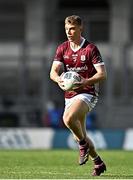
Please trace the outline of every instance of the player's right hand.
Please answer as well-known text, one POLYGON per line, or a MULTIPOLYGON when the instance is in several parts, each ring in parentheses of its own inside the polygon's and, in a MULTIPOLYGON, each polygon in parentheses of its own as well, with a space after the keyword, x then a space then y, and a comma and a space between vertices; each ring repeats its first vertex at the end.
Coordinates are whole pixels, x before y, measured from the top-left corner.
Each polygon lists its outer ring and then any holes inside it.
POLYGON ((61 75, 56 78, 56 81, 61 89, 64 91, 65 91, 64 86, 64 81, 62 80, 62 76, 64 73, 61 74, 61 75))

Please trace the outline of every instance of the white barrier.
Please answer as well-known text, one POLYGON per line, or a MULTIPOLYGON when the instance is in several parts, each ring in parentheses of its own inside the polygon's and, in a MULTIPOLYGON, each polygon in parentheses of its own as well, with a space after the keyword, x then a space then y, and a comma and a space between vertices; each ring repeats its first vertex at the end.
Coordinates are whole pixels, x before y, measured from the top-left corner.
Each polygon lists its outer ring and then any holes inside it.
POLYGON ((0 132, 0 148, 9 149, 44 149, 50 149, 52 146, 52 139, 54 135, 54 130, 49 128, 45 129, 39 128, 32 128, 34 129, 27 128, 29 129, 23 128, 9 128, 2 129, 1 127, 0 132))
POLYGON ((127 129, 125 133, 125 136, 123 145, 123 149, 128 150, 133 150, 133 129, 127 129))
MULTIPOLYGON (((61 129, 60 130, 49 128, 0 128, 0 149, 42 149, 61 148, 65 148, 76 149, 77 145, 74 140, 72 135, 69 130, 61 129)), ((133 150, 133 145, 132 141, 133 137, 133 129, 129 129, 125 130, 99 130, 89 131, 88 134, 93 141, 97 149, 118 149, 133 150)))

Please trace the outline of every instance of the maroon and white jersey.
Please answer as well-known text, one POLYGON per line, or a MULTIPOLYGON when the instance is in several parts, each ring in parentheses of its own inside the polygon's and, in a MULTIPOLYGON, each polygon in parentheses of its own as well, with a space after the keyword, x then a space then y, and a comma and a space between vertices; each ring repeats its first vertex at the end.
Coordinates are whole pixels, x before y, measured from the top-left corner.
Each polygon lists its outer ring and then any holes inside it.
MULTIPOLYGON (((85 39, 83 39, 83 40, 80 47, 76 50, 72 49, 72 48, 69 41, 66 41, 60 45, 58 47, 55 55, 54 62, 63 63, 65 71, 75 71, 85 78, 89 78, 93 76, 96 72, 95 66, 104 65, 104 63, 101 57, 101 55, 98 49, 94 44, 89 42, 85 39)), ((82 93, 86 93, 98 96, 99 90, 99 83, 97 83, 95 84, 86 86, 83 90, 70 91, 66 91, 65 94, 65 98, 70 98, 78 94, 82 93)))

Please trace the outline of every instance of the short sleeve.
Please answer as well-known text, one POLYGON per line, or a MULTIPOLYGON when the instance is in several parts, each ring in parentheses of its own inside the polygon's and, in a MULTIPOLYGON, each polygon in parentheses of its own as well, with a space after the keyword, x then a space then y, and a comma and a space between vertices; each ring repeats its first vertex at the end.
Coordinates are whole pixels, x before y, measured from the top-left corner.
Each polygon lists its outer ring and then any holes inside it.
POLYGON ((61 46, 58 46, 58 47, 55 54, 54 61, 61 62, 63 62, 63 54, 61 46))
POLYGON ((94 47, 92 49, 91 56, 93 65, 96 66, 100 65, 104 65, 104 63, 101 56, 99 49, 94 45, 94 47))

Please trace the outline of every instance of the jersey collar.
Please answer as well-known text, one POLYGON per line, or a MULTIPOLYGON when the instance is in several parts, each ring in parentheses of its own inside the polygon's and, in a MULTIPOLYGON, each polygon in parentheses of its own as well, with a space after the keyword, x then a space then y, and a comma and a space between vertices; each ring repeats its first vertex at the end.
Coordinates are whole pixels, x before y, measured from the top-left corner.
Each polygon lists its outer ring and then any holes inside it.
POLYGON ((71 43, 70 45, 71 49, 75 52, 79 50, 81 48, 82 48, 83 45, 85 41, 85 38, 82 37, 81 43, 79 47, 75 49, 71 46, 71 43))

